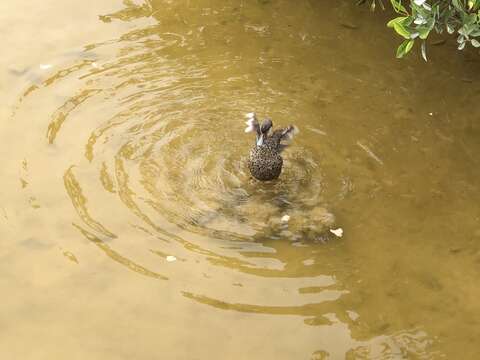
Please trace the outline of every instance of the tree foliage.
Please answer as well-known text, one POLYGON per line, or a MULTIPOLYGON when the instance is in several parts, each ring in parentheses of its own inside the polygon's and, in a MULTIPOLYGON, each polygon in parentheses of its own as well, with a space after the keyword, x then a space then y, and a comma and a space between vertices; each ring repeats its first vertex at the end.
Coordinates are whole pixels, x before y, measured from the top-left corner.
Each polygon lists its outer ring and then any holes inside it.
MULTIPOLYGON (((394 10, 399 16, 389 21, 387 26, 391 28, 400 36, 405 40, 398 46, 396 56, 400 58, 404 57, 413 47, 416 42, 420 42, 422 58, 427 62, 426 47, 426 40, 432 31, 440 34, 445 31, 449 34, 456 34, 457 38, 458 49, 463 50, 468 42, 475 48, 480 48, 480 0, 439 0, 435 1, 419 0, 390 0, 390 4, 394 10)), ((384 0, 359 0, 358 3, 364 3, 368 2, 372 11, 378 6, 384 9, 384 0)))

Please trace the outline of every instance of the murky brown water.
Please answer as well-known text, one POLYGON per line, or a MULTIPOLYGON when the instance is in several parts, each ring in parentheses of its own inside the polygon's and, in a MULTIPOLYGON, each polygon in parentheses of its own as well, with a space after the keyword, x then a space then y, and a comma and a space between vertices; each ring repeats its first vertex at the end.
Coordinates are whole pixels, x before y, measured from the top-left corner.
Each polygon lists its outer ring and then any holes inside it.
POLYGON ((414 55, 402 62, 394 59, 395 36, 385 27, 385 14, 373 14, 346 1, 218 1, 84 2, 51 0, 24 3, 3 1, 0 5, 1 178, 0 183, 0 286, 3 301, 0 319, 0 352, 4 359, 475 359, 480 350, 480 270, 480 217, 478 180, 480 176, 480 82, 478 54, 454 52, 454 43, 430 48, 428 65, 414 55), (253 139, 244 132, 244 113, 254 110, 282 126, 292 122, 302 130, 285 154, 285 168, 280 180, 273 184, 260 184, 250 179, 245 162, 253 139), (320 206, 334 213, 345 237, 324 241, 318 234, 315 214, 320 206), (278 222, 284 214, 292 216, 288 226, 278 222))

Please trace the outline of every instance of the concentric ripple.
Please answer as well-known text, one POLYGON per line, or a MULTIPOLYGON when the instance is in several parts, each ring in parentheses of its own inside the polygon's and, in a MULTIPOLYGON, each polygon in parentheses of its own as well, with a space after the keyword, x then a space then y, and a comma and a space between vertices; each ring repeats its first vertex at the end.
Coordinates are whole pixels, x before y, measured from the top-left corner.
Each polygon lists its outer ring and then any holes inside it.
MULTIPOLYGON (((245 112, 256 111, 262 116, 272 116, 275 124, 281 126, 294 122, 302 129, 302 121, 288 107, 302 99, 282 92, 254 70, 260 65, 279 63, 266 48, 259 58, 243 57, 230 51, 221 38, 209 45, 223 50, 214 56, 207 52, 203 26, 190 26, 188 30, 177 32, 175 26, 152 24, 133 30, 116 39, 91 45, 69 57, 26 90, 16 106, 14 119, 23 119, 30 109, 38 106, 40 110, 35 120, 41 130, 35 133, 39 138, 39 156, 50 164, 48 171, 37 175, 45 183, 61 181, 62 188, 52 187, 47 194, 38 194, 39 201, 51 205, 68 203, 77 215, 64 221, 110 259, 135 273, 152 279, 170 282, 175 290, 186 298, 218 309, 275 315, 300 315, 307 326, 330 325, 338 327, 341 334, 350 337, 346 323, 353 323, 358 315, 339 306, 341 299, 350 292, 333 273, 352 274, 354 265, 348 255, 334 266, 328 259, 333 250, 344 245, 341 239, 332 240, 328 230, 335 223, 333 200, 341 198, 349 189, 348 179, 341 178, 334 184, 328 183, 322 171, 320 154, 299 137, 284 154, 284 170, 279 181, 264 184, 251 179, 245 162, 253 139, 243 132, 245 112)), ((419 328, 396 334, 394 338, 375 338, 364 341, 349 339, 351 348, 361 352, 364 346, 382 347, 385 343, 392 348, 412 347, 421 355, 429 345, 428 335, 419 328)), ((264 28, 246 27, 264 37, 264 28)))
MULTIPOLYGON (((273 101, 256 84, 256 79, 247 73, 237 77, 248 84, 240 90, 236 78, 228 77, 212 81, 211 68, 235 68, 238 64, 230 58, 211 59, 212 64, 199 57, 186 36, 172 33, 160 33, 156 25, 126 34, 118 40, 88 46, 45 79, 28 89, 21 99, 18 111, 29 101, 33 103, 47 94, 61 94, 66 88, 68 92, 57 96, 49 114, 42 114, 42 118, 49 118, 44 137, 49 149, 59 149, 68 155, 69 161, 54 171, 62 173, 66 192, 80 219, 74 225, 85 235, 118 261, 144 273, 156 274, 113 249, 132 231, 137 238, 140 231, 188 250, 204 255, 215 264, 250 272, 255 269, 266 274, 271 270, 286 277, 284 261, 264 255, 246 257, 243 253, 271 253, 271 247, 263 244, 268 241, 282 239, 291 244, 302 243, 306 246, 325 239, 326 228, 322 224, 322 219, 330 224, 333 217, 324 207, 322 178, 318 165, 309 148, 294 143, 285 154, 285 169, 280 181, 264 185, 250 178, 245 161, 254 139, 244 132, 244 112, 262 108, 259 99, 266 103, 273 101), (294 219, 289 225, 282 223, 281 218, 286 213, 294 219)), ((151 243, 146 250, 152 250, 164 257, 171 252, 181 259, 189 256, 151 243)), ((286 124, 290 117, 285 117, 279 125, 286 124)))

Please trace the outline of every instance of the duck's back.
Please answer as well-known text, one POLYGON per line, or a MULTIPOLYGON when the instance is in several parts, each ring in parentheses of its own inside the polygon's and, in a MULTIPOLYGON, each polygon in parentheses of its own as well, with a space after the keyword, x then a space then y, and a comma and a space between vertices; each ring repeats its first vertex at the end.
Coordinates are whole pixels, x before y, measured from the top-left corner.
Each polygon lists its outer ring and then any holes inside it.
POLYGON ((267 118, 260 124, 257 119, 255 113, 249 113, 245 116, 249 119, 246 121, 247 127, 244 132, 256 132, 256 139, 254 147, 251 149, 248 164, 249 169, 253 177, 262 181, 274 180, 280 176, 282 170, 283 160, 281 156, 281 152, 286 146, 280 142, 286 139, 291 139, 294 133, 297 132, 297 128, 291 125, 285 128, 275 130, 269 134, 273 124, 271 120, 267 118))
POLYGON ((273 180, 279 177, 282 169, 283 161, 279 149, 279 143, 278 139, 272 137, 267 139, 263 145, 253 147, 250 152, 249 164, 248 165, 251 173, 256 179, 264 181, 273 180))

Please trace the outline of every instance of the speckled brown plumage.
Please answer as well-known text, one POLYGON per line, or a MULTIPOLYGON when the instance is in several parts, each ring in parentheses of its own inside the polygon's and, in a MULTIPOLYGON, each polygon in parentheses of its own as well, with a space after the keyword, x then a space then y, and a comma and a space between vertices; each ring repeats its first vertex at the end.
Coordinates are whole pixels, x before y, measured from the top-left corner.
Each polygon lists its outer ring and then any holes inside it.
POLYGON ((252 175, 257 179, 263 181, 272 180, 278 178, 281 173, 283 164, 283 160, 280 154, 280 141, 274 138, 267 138, 261 146, 256 145, 251 149, 248 164, 249 169, 252 175))
POLYGON ((271 120, 267 119, 260 125, 256 119, 255 114, 247 115, 250 119, 247 123, 248 126, 246 130, 248 132, 256 130, 257 134, 256 143, 250 151, 248 163, 248 167, 252 176, 261 181, 267 181, 277 179, 281 174, 283 163, 281 152, 286 146, 280 142, 287 138, 291 138, 296 128, 292 126, 282 129, 276 129, 270 136, 269 134, 272 124, 271 120))

